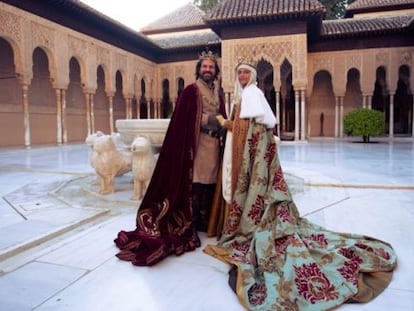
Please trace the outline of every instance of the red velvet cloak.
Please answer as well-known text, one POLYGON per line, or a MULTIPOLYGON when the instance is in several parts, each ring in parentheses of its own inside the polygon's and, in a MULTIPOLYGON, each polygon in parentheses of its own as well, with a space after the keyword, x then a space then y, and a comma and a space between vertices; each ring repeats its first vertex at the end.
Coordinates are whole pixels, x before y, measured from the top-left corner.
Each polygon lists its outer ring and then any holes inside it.
MULTIPOLYGON (((187 251, 191 251, 199 246, 192 224, 191 202, 192 172, 202 115, 202 103, 197 85, 193 83, 185 88, 179 98, 164 139, 153 175, 137 213, 135 231, 120 231, 114 242, 121 251, 116 256, 123 260, 131 261, 134 265, 143 266, 149 266, 158 262, 172 253, 180 255, 187 251)), ((225 116, 224 98, 220 95, 220 113, 225 116)))

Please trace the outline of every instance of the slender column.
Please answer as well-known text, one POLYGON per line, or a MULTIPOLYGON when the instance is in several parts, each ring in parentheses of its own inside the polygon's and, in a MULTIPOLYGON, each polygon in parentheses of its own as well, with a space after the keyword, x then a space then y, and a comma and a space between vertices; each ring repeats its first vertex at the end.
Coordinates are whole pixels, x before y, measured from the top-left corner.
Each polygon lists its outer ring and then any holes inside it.
POLYGON ((372 109, 372 95, 369 95, 367 96, 368 100, 368 107, 367 105, 368 109, 372 109))
POLYGON ((338 118, 339 112, 339 100, 338 96, 335 96, 335 137, 339 137, 339 116, 338 118))
POLYGON ((305 108, 306 110, 305 101, 305 91, 303 90, 300 91, 301 103, 301 133, 300 138, 301 140, 305 140, 306 139, 305 124, 306 116, 305 118, 306 114, 305 108))
POLYGON ((414 138, 414 96, 411 96, 412 100, 412 105, 411 120, 412 138, 413 136, 414 138))
POLYGON ((367 98, 366 94, 365 96, 364 94, 362 100, 363 98, 362 107, 362 108, 366 108, 367 106, 367 102, 366 104, 367 98))
POLYGON ((114 133, 114 123, 113 106, 113 96, 111 95, 108 96, 109 106, 109 116, 110 128, 110 132, 111 134, 114 133))
POLYGON ((389 137, 392 138, 394 137, 394 95, 390 95, 390 99, 389 116, 389 137))
POLYGON ((275 92, 276 98, 276 115, 277 123, 276 128, 277 134, 280 138, 280 119, 281 121, 280 114, 280 92, 278 91, 275 92))
POLYGON ((343 138, 343 123, 344 105, 344 96, 340 96, 339 99, 340 105, 340 109, 339 126, 339 130, 340 138, 343 138))
POLYGON ((175 97, 172 102, 172 112, 174 112, 176 105, 176 104, 178 100, 178 99, 179 98, 175 97))
POLYGON ((132 117, 132 106, 131 108, 132 99, 128 97, 127 99, 126 97, 126 117, 127 119, 131 119, 132 117))
POLYGON ((281 115, 282 117, 280 122, 282 122, 281 127, 282 131, 285 132, 287 127, 287 123, 286 106, 286 97, 282 95, 281 98, 281 115))
POLYGON ((155 110, 156 114, 155 112, 155 118, 158 119, 160 118, 161 112, 161 99, 158 99, 156 102, 155 110))
POLYGON ((62 102, 61 100, 62 108, 62 139, 64 144, 66 144, 68 140, 67 141, 67 137, 66 114, 66 90, 62 89, 61 92, 61 96, 62 102))
POLYGON ((154 103, 151 97, 148 101, 147 106, 147 119, 151 119, 152 106, 154 103))
POLYGON ((91 134, 91 128, 90 111, 90 98, 89 93, 84 93, 85 97, 85 103, 86 117, 87 129, 87 133, 88 135, 91 134))
POLYGON ((295 141, 299 140, 299 136, 300 122, 299 117, 300 113, 299 100, 299 91, 295 91, 295 126, 294 139, 295 141))
POLYGON ((95 133, 95 123, 94 106, 94 95, 92 92, 90 95, 90 115, 91 125, 91 129, 92 133, 95 133))
POLYGON ((62 103, 61 92, 60 88, 55 90, 56 94, 56 100, 57 118, 57 144, 60 145, 62 144, 62 103))
POLYGON ((29 109, 28 94, 28 85, 24 84, 25 85, 22 85, 23 108, 24 122, 24 134, 25 146, 26 148, 30 148, 31 144, 30 121, 29 109))
POLYGON ((139 119, 140 119, 141 115, 140 117, 141 102, 141 98, 137 98, 137 109, 136 118, 139 119))

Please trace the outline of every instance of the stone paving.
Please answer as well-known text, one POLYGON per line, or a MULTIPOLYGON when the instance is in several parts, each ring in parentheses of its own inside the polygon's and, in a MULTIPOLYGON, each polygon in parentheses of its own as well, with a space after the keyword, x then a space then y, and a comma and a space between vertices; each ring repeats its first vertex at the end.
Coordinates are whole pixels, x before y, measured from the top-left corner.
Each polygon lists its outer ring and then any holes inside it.
MULTIPOLYGON (((201 248, 179 257, 173 255, 154 267, 135 267, 114 257, 117 250, 112 241, 120 229, 134 229, 135 214, 138 203, 132 200, 132 176, 127 174, 116 179, 114 194, 103 196, 98 194, 93 171, 89 164, 89 148, 83 144, 37 147, 29 149, 0 148, 0 283, 0 310, 139 310, 152 311, 206 310, 231 311, 244 310, 227 284, 227 265, 203 253, 201 248)), ((391 243, 400 258, 391 285, 378 297, 368 304, 344 304, 339 310, 414 310, 414 268, 414 245, 410 240, 414 235, 414 143, 411 138, 394 142, 380 141, 368 145, 346 140, 338 142, 327 139, 311 141, 307 143, 281 143, 279 149, 282 166, 301 214, 314 222, 336 231, 360 233, 376 237, 391 243)), ((216 240, 201 235, 203 246, 216 240)))

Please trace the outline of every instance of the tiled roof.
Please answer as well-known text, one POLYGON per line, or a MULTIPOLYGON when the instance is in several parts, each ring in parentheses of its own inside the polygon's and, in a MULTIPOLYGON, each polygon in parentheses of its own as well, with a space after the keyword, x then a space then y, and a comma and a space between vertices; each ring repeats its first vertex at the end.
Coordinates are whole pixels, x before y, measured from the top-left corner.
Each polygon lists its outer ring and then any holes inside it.
POLYGON ((376 33, 377 34, 394 33, 404 31, 411 29, 411 33, 414 26, 414 14, 403 14, 399 15, 393 15, 377 17, 369 17, 354 19, 349 19, 329 20, 323 21, 321 34, 323 38, 338 37, 353 37, 376 33))
POLYGON ((209 29, 203 30, 189 31, 177 33, 171 33, 163 35, 159 35, 149 36, 149 39, 159 46, 165 49, 179 48, 195 46, 215 44, 219 44, 221 41, 219 37, 214 32, 209 29))
POLYGON ((390 7, 403 6, 412 4, 414 7, 414 0, 356 0, 356 1, 349 5, 348 10, 363 9, 368 9, 386 7, 390 7))
POLYGON ((300 16, 306 16, 318 13, 325 13, 325 8, 318 0, 276 0, 272 1, 266 0, 222 0, 206 15, 205 19, 208 24, 217 24, 237 21, 256 20, 274 20, 272 19, 300 16))
POLYGON ((199 26, 205 26, 205 23, 203 19, 204 12, 197 7, 193 3, 188 3, 165 16, 160 18, 144 27, 141 30, 142 33, 152 33, 161 32, 164 30, 175 30, 199 26))

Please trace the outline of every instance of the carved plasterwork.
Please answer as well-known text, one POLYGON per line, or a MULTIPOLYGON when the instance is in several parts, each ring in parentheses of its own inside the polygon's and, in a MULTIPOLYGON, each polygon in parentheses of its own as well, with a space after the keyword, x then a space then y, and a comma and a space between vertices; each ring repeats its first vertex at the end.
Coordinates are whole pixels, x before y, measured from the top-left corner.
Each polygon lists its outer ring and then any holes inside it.
POLYGON ((175 69, 175 75, 176 77, 180 77, 184 76, 185 72, 184 66, 180 65, 181 66, 176 66, 175 69))
POLYGON ((403 64, 410 64, 412 61, 412 54, 410 53, 411 52, 405 51, 400 54, 400 62, 403 64))
POLYGON ((332 57, 329 57, 325 55, 323 56, 315 57, 313 62, 313 66, 314 72, 315 73, 321 70, 326 70, 330 72, 331 74, 332 75, 334 71, 334 62, 332 57))
POLYGON ((54 34, 54 30, 43 25, 33 22, 32 23, 31 27, 33 42, 34 44, 46 47, 53 49, 55 45, 54 34))
POLYGON ((127 67, 127 57, 124 55, 122 55, 117 53, 115 54, 114 55, 114 68, 117 69, 124 69, 124 71, 127 67))
POLYGON ((388 64, 389 54, 387 53, 378 53, 376 56, 376 60, 377 66, 386 66, 388 64))
POLYGON ((69 42, 68 43, 70 52, 72 55, 76 55, 81 57, 82 59, 86 59, 87 45, 86 41, 82 40, 72 36, 69 36, 68 38, 69 42))
POLYGON ((104 64, 108 65, 110 62, 110 52, 109 50, 102 47, 98 47, 97 45, 96 49, 96 53, 97 57, 96 56, 97 61, 97 64, 104 64))
POLYGON ((362 61, 362 57, 361 55, 357 55, 353 54, 355 55, 348 55, 346 58, 346 68, 351 69, 351 68, 355 68, 360 70, 361 68, 362 61))
POLYGON ((0 32, 7 34, 11 37, 20 42, 22 38, 21 19, 20 17, 10 13, 1 10, 0 15, 0 32))
POLYGON ((170 71, 168 67, 161 67, 160 70, 160 75, 162 79, 168 79, 170 71))

